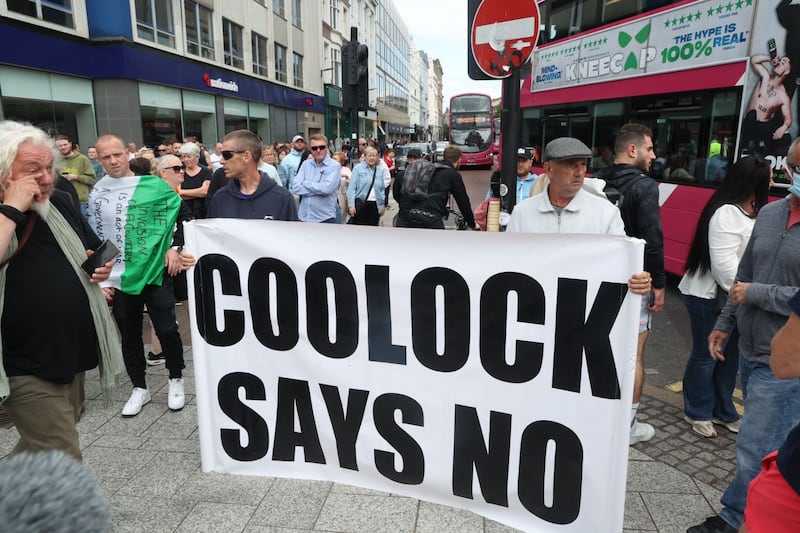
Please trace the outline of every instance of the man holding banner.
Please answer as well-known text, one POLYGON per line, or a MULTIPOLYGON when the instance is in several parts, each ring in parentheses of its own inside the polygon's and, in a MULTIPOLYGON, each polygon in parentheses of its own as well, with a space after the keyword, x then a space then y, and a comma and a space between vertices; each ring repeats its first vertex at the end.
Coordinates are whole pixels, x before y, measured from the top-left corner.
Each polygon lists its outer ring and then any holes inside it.
MULTIPOLYGON (((618 208, 604 198, 585 191, 583 187, 588 160, 591 156, 591 150, 578 139, 565 137, 555 139, 546 145, 543 157, 544 166, 549 178, 549 184, 546 190, 518 204, 512 213, 507 231, 512 232, 555 233, 601 233, 615 235, 625 235, 625 228, 618 208)), ((650 293, 652 280, 648 271, 630 276, 629 289, 636 294, 645 295, 650 293)))
POLYGON ((142 336, 143 311, 145 304, 163 349, 169 374, 168 407, 173 410, 181 410, 184 404, 182 372, 184 365, 182 344, 175 319, 172 276, 194 265, 194 256, 182 251, 183 239, 182 231, 175 231, 181 204, 180 196, 163 180, 154 176, 135 176, 130 168, 123 140, 113 133, 100 136, 96 143, 99 158, 108 175, 97 183, 89 198, 89 223, 101 239, 110 239, 123 252, 118 258, 108 281, 103 284, 108 299, 113 300, 113 313, 121 333, 123 358, 133 386, 132 394, 122 410, 122 416, 136 416, 151 398, 145 379, 146 366, 142 336))

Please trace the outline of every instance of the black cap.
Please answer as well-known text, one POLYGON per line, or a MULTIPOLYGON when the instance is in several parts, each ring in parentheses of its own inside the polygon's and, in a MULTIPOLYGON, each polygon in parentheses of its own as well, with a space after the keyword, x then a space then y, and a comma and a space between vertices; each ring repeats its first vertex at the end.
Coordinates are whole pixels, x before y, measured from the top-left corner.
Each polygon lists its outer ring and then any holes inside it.
POLYGON ((533 159, 533 149, 531 148, 521 147, 517 149, 516 156, 517 158, 521 158, 530 160, 533 159))

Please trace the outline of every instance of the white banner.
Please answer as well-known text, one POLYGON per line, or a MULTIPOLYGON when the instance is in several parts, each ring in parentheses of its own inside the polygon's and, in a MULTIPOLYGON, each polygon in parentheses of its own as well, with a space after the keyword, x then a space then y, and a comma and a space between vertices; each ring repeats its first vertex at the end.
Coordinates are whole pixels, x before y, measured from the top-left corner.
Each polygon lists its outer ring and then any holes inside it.
POLYGON ((735 0, 731 2, 708 0, 704 2, 689 3, 651 16, 644 16, 628 22, 536 50, 533 57, 532 92, 621 79, 721 64, 741 60, 747 57, 750 26, 753 15, 753 0, 735 0))
POLYGON ((188 276, 202 465, 204 471, 336 481, 464 508, 526 531, 622 531, 630 417, 640 298, 627 292, 626 279, 642 267, 643 241, 603 235, 547 235, 395 229, 265 221, 203 220, 186 225, 187 247, 199 260, 188 276))

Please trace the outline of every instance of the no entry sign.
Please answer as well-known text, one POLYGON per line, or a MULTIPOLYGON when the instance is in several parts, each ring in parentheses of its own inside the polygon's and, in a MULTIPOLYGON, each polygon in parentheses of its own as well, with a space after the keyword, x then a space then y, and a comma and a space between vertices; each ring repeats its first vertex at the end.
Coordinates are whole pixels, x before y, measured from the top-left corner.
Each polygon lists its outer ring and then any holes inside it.
POLYGON ((532 53, 538 38, 540 17, 537 3, 533 0, 483 0, 478 9, 472 22, 470 43, 473 55, 478 66, 487 76, 498 79, 508 77, 512 71, 525 63, 532 53))

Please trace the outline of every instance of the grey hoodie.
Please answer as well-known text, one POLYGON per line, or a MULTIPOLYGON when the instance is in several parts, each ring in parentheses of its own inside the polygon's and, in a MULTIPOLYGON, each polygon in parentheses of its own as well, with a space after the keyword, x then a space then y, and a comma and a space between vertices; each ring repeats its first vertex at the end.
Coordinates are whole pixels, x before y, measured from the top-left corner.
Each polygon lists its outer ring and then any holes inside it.
POLYGON ((789 218, 791 202, 791 197, 768 204, 762 208, 755 223, 751 238, 739 264, 736 280, 751 283, 746 293, 744 303, 736 306, 729 299, 713 329, 730 332, 737 323, 740 335, 739 348, 742 356, 753 362, 769 365, 770 343, 774 335, 785 323, 791 312, 788 302, 796 295, 800 283, 800 224, 795 224, 787 230, 786 226, 789 218))

